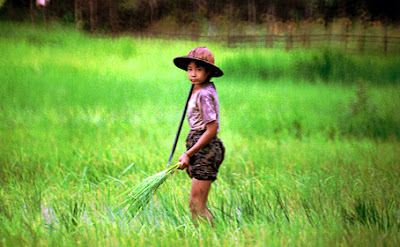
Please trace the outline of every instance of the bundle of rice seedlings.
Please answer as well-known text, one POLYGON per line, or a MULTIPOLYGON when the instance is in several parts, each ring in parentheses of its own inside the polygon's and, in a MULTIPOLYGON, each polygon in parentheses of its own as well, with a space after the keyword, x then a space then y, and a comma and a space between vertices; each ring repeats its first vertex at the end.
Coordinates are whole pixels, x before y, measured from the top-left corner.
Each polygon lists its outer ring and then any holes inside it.
POLYGON ((179 162, 163 171, 153 175, 149 177, 136 186, 131 190, 123 194, 125 197, 123 201, 119 206, 126 210, 124 214, 128 214, 133 217, 138 213, 140 209, 147 205, 151 197, 156 191, 163 182, 175 172, 180 165, 179 162))

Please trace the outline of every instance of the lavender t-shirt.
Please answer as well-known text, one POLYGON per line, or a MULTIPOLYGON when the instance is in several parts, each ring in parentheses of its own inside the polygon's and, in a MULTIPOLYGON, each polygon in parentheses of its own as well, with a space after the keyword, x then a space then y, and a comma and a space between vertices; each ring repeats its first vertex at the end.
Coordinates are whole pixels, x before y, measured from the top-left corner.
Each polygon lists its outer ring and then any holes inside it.
POLYGON ((189 125, 191 130, 205 130, 207 124, 215 120, 217 121, 217 131, 219 132, 220 128, 219 115, 219 102, 217 92, 214 84, 212 82, 210 85, 195 92, 191 97, 189 101, 188 108, 188 119, 189 125))

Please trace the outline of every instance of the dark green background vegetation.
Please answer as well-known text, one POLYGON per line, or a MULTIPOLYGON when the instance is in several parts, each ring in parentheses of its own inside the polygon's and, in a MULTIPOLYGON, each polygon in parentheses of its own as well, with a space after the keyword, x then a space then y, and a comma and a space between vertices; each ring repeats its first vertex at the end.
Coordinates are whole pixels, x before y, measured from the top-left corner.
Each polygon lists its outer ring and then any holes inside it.
POLYGON ((198 25, 207 21, 224 21, 226 25, 243 22, 256 23, 262 23, 272 16, 277 20, 284 21, 293 20, 297 22, 308 18, 325 20, 326 26, 335 19, 346 17, 352 20, 359 19, 366 21, 380 21, 386 24, 399 21, 400 2, 396 1, 383 0, 379 1, 375 0, 269 0, 226 1, 194 0, 121 0, 117 1, 103 0, 76 0, 72 1, 56 0, 51 0, 45 10, 35 7, 35 0, 28 1, 18 0, 6 0, 0 11, 0 18, 8 20, 24 20, 41 21, 44 14, 48 19, 77 24, 93 31, 97 29, 117 31, 128 30, 141 30, 149 27, 160 21, 168 23, 172 21, 179 25, 198 25))

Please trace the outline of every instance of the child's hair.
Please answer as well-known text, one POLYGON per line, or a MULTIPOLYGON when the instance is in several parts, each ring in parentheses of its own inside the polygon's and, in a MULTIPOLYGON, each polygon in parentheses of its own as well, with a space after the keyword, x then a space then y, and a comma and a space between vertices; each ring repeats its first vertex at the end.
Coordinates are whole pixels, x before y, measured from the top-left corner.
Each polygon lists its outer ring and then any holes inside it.
POLYGON ((201 67, 200 66, 205 68, 207 72, 211 72, 212 70, 207 64, 201 61, 197 60, 192 60, 190 61, 194 61, 197 67, 201 67))

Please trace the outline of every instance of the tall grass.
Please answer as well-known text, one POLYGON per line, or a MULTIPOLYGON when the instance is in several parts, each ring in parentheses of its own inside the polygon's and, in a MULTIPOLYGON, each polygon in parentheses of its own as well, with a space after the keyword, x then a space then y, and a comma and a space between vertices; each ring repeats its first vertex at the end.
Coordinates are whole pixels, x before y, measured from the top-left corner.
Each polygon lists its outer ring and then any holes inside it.
POLYGON ((251 78, 260 78, 266 80, 275 80, 283 77, 295 81, 300 81, 334 83, 353 84, 361 81, 365 81, 372 84, 395 84, 399 82, 400 78, 400 71, 399 73, 400 62, 398 53, 385 56, 380 55, 351 55, 338 51, 330 49, 306 50, 280 51, 264 49, 247 49, 240 53, 238 51, 241 49, 237 49, 235 53, 226 57, 224 63, 227 73, 234 75, 234 76, 245 75, 251 78))
MULTIPOLYGON (((186 54, 193 47, 204 45, 196 42, 133 38, 90 37, 61 26, 43 29, 12 23, 0 23, 2 34, 0 38, 0 170, 0 243, 5 246, 50 245, 176 246, 241 245, 312 245, 357 245, 399 246, 399 191, 399 106, 398 64, 395 57, 364 56, 356 57, 330 51, 309 50, 292 52, 247 48, 229 49, 217 43, 206 44, 215 54, 217 63, 227 75, 215 80, 221 103, 221 137, 227 149, 226 159, 221 167, 219 178, 212 186, 209 202, 210 209, 215 218, 215 229, 205 225, 195 226, 191 221, 188 203, 190 181, 184 172, 176 172, 173 179, 166 181, 146 207, 132 220, 117 208, 122 201, 117 195, 130 190, 144 179, 165 167, 189 85, 184 73, 173 66, 172 57, 186 54), (329 60, 332 69, 325 73, 323 69, 315 57, 329 60), (304 70, 299 69, 301 62, 306 60, 304 70)), ((178 145, 177 154, 184 151, 184 133, 178 145)), ((183 133, 189 130, 185 124, 183 133)))

